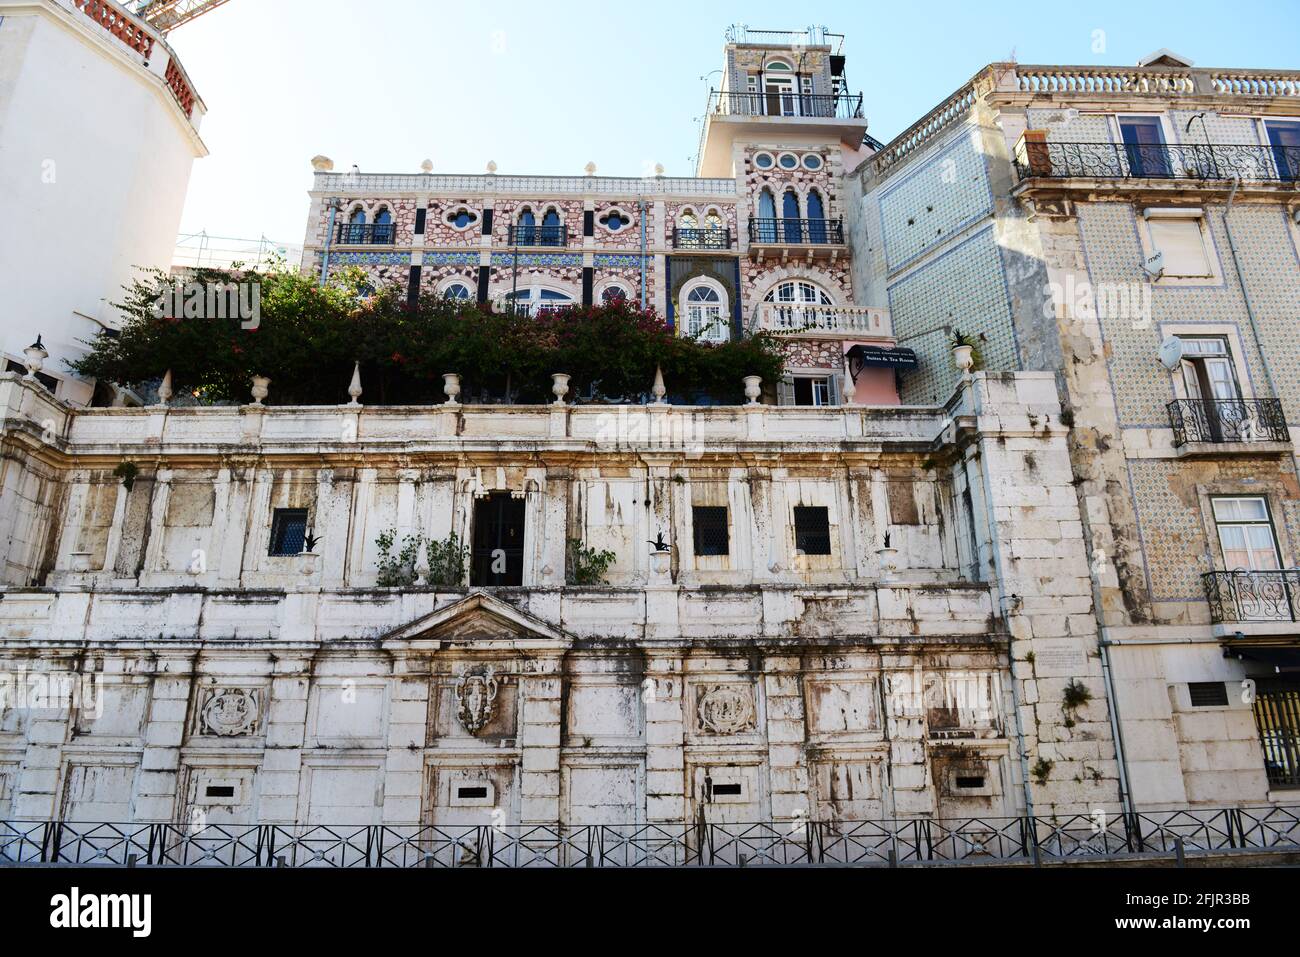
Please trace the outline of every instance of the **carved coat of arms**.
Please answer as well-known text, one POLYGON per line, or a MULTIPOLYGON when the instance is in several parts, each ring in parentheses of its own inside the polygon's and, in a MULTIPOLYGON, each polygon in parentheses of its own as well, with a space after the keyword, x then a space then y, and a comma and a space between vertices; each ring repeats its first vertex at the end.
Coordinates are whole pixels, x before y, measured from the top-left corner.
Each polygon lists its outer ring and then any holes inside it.
POLYGON ((457 717, 462 726, 472 735, 477 735, 492 718, 494 711, 494 704, 500 684, 491 669, 470 671, 462 675, 455 686, 455 693, 457 704, 457 717))
POLYGON ((253 734, 256 728, 260 710, 256 693, 239 689, 218 689, 205 703, 201 712, 201 733, 226 737, 253 734))
POLYGON ((729 735, 749 730, 754 726, 755 718, 754 706, 750 694, 743 688, 722 684, 709 690, 699 698, 697 709, 699 724, 703 729, 719 735, 729 735))

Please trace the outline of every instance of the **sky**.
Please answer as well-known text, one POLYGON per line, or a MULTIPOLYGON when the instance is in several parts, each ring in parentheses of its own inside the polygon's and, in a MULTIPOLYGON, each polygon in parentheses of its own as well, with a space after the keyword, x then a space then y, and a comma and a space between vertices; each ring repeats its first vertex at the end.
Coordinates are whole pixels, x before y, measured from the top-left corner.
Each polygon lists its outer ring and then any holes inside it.
POLYGON ((195 162, 181 232, 301 243, 305 231, 312 156, 325 154, 343 171, 355 163, 365 172, 417 172, 426 157, 440 173, 478 173, 495 160, 501 173, 579 175, 590 160, 602 175, 650 175, 658 162, 672 175, 690 175, 708 88, 718 84, 726 26, 740 22, 753 29, 800 30, 813 23, 845 35, 849 88, 863 93, 870 134, 887 143, 990 62, 1013 58, 1025 64, 1129 65, 1162 46, 1207 67, 1300 68, 1300 0, 1254 0, 1244 7, 1200 0, 1055 3, 922 2, 718 3, 707 0, 662 0, 658 3, 493 0, 479 5, 428 0, 232 0, 169 37, 209 110, 200 131, 211 155, 195 162))

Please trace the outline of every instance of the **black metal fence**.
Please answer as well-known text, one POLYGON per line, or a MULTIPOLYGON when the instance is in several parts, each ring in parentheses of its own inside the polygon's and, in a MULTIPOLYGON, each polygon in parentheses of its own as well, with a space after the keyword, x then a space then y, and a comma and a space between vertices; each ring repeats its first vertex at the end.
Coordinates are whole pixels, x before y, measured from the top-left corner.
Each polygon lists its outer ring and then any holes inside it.
POLYGON ((340 244, 369 245, 382 245, 395 243, 396 233, 396 224, 360 224, 344 223, 337 226, 336 242, 340 244))
POLYGON ((548 826, 494 826, 374 825, 349 827, 312 825, 210 825, 43 822, 0 822, 0 863, 51 863, 92 865, 259 867, 425 867, 450 868, 718 866, 844 864, 876 865, 939 862, 1025 862, 1175 853, 1180 843, 1185 852, 1300 848, 1300 805, 1044 817, 931 819, 834 822, 548 826))
POLYGON ((1241 144, 1154 144, 1033 142, 1024 144, 1015 161, 1020 177, 1085 178, 1159 178, 1216 180, 1237 178, 1250 181, 1296 181, 1300 176, 1300 147, 1241 144))
POLYGON ((1292 622, 1300 620, 1300 569, 1207 572, 1202 575, 1203 586, 1210 606, 1211 619, 1214 623, 1259 621, 1292 622))
POLYGON ((708 108, 709 113, 729 115, 804 117, 817 118, 854 119, 863 117, 863 94, 807 94, 786 90, 766 92, 711 92, 708 108))
POLYGON ((685 227, 673 229, 673 247, 677 249, 730 249, 733 244, 732 234, 730 228, 690 228, 685 227))
POLYGON ((842 220, 835 219, 755 218, 749 220, 749 242, 757 244, 819 245, 826 244, 844 244, 842 220))
POLYGON ((564 225, 522 225, 508 227, 508 241, 510 245, 557 247, 566 247, 568 243, 568 227, 564 225))
POLYGON ((1278 399, 1180 399, 1169 402, 1168 411, 1176 448, 1190 443, 1269 442, 1287 442, 1290 438, 1281 403, 1278 399))

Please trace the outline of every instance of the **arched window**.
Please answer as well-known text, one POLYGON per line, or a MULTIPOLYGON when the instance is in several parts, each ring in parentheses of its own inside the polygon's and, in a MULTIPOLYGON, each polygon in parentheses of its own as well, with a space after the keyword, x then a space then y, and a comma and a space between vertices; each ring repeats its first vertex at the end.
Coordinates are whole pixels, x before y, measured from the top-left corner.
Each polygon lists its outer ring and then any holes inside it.
POLYGON ((775 203, 773 195, 769 189, 765 188, 759 193, 759 202, 758 219, 756 225, 756 235, 759 242, 772 243, 776 241, 776 233, 777 223, 775 203))
POLYGON ((799 202, 796 192, 792 189, 787 189, 784 194, 782 202, 783 238, 786 243, 798 244, 801 240, 801 228, 799 202))
POLYGON ((817 285, 807 280, 791 280, 781 282, 766 294, 763 301, 775 304, 773 319, 778 328, 785 329, 833 328, 833 320, 825 307, 832 307, 833 303, 828 294, 817 285))
POLYGON ((555 246, 564 245, 563 238, 563 227, 561 217, 557 210, 551 208, 544 213, 542 223, 537 242, 538 245, 555 246))
POLYGON ((687 207, 681 213, 679 217, 679 227, 683 229, 694 229, 698 228, 699 223, 697 215, 692 208, 687 207))
POLYGON ((372 238, 375 243, 392 243, 395 238, 395 230, 391 211, 386 207, 380 209, 375 215, 372 228, 373 232, 372 238))
POLYGON ((809 242, 817 244, 825 244, 828 239, 824 207, 820 193, 814 189, 809 192, 807 199, 807 216, 809 232, 809 242))
POLYGON ((456 281, 444 286, 442 293, 442 297, 446 299, 465 300, 471 298, 471 292, 468 286, 464 282, 456 281))
POLYGON ((711 210, 705 215, 704 228, 711 230, 722 230, 724 227, 724 222, 721 215, 715 210, 711 210))
POLYGON ((339 231, 339 242, 344 243, 364 243, 365 229, 367 217, 364 209, 358 207, 351 212, 346 223, 339 231))
POLYGON ((687 285, 683 290, 683 298, 685 317, 685 331, 687 335, 703 341, 720 342, 729 340, 729 326, 726 293, 716 282, 700 279, 687 285))
POLYGON ((601 299, 604 304, 610 304, 620 302, 626 302, 630 297, 627 289, 619 283, 611 283, 602 290, 601 299))
POLYGON ((567 292, 541 287, 534 286, 520 289, 516 292, 510 292, 505 295, 506 302, 512 304, 518 309, 536 315, 549 311, 568 307, 574 304, 573 298, 567 292))
POLYGON ((463 207, 459 207, 449 212, 446 217, 446 222, 450 225, 459 230, 463 230, 468 228, 478 221, 478 215, 470 209, 463 207))

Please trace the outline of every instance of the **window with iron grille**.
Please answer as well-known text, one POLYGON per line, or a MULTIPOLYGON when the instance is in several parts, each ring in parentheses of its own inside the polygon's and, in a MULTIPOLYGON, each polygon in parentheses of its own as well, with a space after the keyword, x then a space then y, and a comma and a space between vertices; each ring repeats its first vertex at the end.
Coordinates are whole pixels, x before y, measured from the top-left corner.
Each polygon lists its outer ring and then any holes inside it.
POLYGON ((1276 788, 1300 788, 1300 682, 1292 679, 1259 679, 1253 707, 1264 753, 1265 769, 1270 786, 1276 788))
POLYGON ((1223 682, 1194 682, 1188 684, 1191 707, 1224 707, 1228 705, 1226 686, 1223 682))
POLYGON ((697 556, 720 556, 729 554, 728 521, 727 508, 716 506, 694 506, 693 511, 694 551, 697 556))
POLYGON ((795 543, 796 551, 808 555, 831 555, 831 550, 828 513, 828 508, 824 506, 794 506, 795 543))
POLYGON ((271 531, 269 554, 273 556, 297 555, 303 551, 307 527, 308 513, 306 509, 274 509, 271 531))

